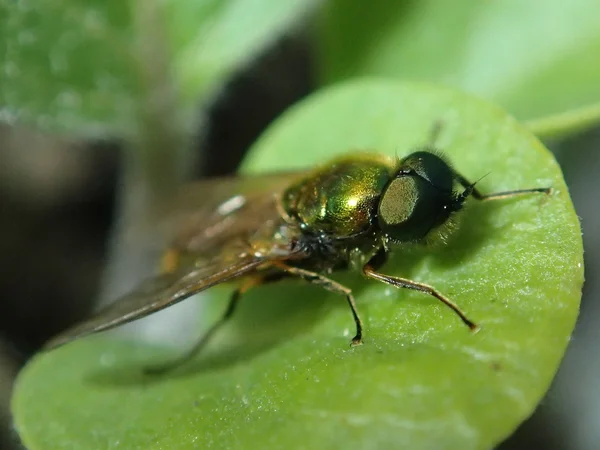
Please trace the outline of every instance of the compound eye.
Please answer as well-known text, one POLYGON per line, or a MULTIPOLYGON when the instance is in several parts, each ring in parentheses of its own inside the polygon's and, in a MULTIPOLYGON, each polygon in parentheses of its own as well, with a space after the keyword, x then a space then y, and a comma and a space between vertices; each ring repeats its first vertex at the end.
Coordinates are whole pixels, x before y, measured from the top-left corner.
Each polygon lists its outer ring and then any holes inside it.
POLYGON ((401 161, 400 170, 403 171, 413 172, 429 182, 433 186, 442 191, 449 192, 453 191, 454 174, 450 164, 439 155, 425 151, 419 151, 409 155, 401 161))
POLYGON ((400 175, 392 180, 385 189, 380 200, 378 208, 378 221, 380 229, 391 238, 398 242, 407 242, 419 240, 426 236, 429 231, 437 225, 441 218, 445 220, 444 216, 446 196, 424 179, 417 175, 400 175))

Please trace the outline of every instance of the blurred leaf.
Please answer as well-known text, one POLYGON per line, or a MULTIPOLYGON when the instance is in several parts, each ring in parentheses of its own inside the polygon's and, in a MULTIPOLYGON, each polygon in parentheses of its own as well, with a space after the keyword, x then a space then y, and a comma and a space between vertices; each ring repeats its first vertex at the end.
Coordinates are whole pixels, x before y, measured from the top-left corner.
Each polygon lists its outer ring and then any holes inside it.
POLYGON ((77 133, 131 133, 135 126, 140 106, 145 98, 156 94, 156 86, 145 86, 140 72, 155 61, 140 61, 140 54, 154 56, 157 65, 164 64, 168 66, 165 70, 174 77, 181 108, 188 114, 228 75, 266 46, 313 6, 317 0, 276 2, 265 0, 151 0, 21 0, 0 0, 0 39, 5 49, 0 55, 0 119, 32 122, 42 127, 77 133), (163 23, 137 26, 139 9, 157 6, 161 7, 163 23), (155 46, 150 52, 142 50, 145 46, 155 46))
MULTIPOLYGON (((36 357, 18 377, 12 404, 17 429, 29 450, 120 447, 152 449, 227 448, 362 449, 366 448, 461 449, 490 448, 511 433, 533 410, 549 386, 565 350, 577 316, 583 278, 581 231, 558 165, 548 151, 518 123, 496 107, 463 94, 431 85, 372 80, 350 83, 315 94, 279 119, 252 149, 245 169, 256 171, 310 165, 353 148, 403 155, 425 140, 435 120, 444 121, 439 144, 465 176, 473 180, 488 174, 478 185, 484 192, 552 185, 554 194, 482 203, 471 201, 462 218, 462 225, 447 245, 436 249, 403 247, 384 268, 386 272, 430 283, 456 301, 483 329, 473 335, 447 307, 422 293, 399 290, 346 273, 336 277, 354 289, 366 327, 365 345, 349 348, 354 325, 344 299, 298 281, 281 283, 250 290, 232 321, 203 355, 179 370, 161 377, 142 376, 143 366, 176 356, 184 350, 129 342, 106 333, 36 357)), ((226 305, 227 293, 217 287, 201 299, 211 307, 202 320, 205 329, 226 305)))
POLYGON ((553 127, 578 129, 571 119, 587 119, 574 111, 580 108, 594 111, 593 119, 596 124, 600 119, 600 25, 600 3, 594 0, 576 0, 568 2, 557 0, 505 0, 493 1, 463 0, 443 2, 433 0, 393 2, 378 0, 366 3, 360 0, 333 0, 325 5, 319 31, 318 48, 322 80, 329 83, 349 77, 365 75, 382 75, 414 80, 426 80, 444 83, 493 100, 522 120, 538 119, 567 112, 574 112, 566 117, 561 115, 567 122, 553 122, 553 127))

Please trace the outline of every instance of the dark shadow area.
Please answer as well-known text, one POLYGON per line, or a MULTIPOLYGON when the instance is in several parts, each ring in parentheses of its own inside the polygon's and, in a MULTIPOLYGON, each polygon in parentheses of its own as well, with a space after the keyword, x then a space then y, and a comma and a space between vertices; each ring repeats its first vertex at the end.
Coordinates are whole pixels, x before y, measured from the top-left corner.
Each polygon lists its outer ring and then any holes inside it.
POLYGON ((310 46, 304 38, 302 30, 297 30, 298 35, 285 37, 266 53, 258 57, 254 62, 234 76, 226 85, 222 92, 209 107, 207 113, 208 125, 199 143, 198 151, 202 154, 200 166, 204 169, 200 172, 206 176, 212 176, 230 174, 236 170, 249 147, 272 121, 278 117, 286 108, 310 93, 314 87, 310 57, 310 46))
POLYGON ((117 159, 114 147, 105 144, 86 149, 78 148, 67 149, 57 153, 56 157, 67 157, 87 151, 91 162, 81 163, 82 167, 75 166, 72 170, 84 170, 91 163, 96 178, 76 184, 77 191, 67 193, 45 203, 26 201, 15 192, 5 192, 0 194, 0 275, 0 333, 25 357, 33 352, 50 336, 91 312, 104 256, 104 241, 112 216, 112 205, 116 178, 113 165, 117 159))

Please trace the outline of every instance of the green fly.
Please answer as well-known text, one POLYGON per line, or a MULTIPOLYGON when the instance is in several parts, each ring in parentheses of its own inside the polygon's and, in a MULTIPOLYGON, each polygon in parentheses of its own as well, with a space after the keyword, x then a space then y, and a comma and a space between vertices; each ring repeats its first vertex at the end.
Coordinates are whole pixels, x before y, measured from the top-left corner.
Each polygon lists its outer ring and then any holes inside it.
POLYGON ((363 325, 351 289, 330 278, 331 272, 358 267, 363 276, 395 287, 416 290, 434 297, 446 305, 473 331, 478 327, 454 302, 430 285, 381 272, 391 250, 398 244, 423 242, 447 232, 451 223, 469 198, 486 201, 537 193, 550 194, 551 188, 522 189, 488 194, 481 193, 473 183, 456 171, 447 159, 429 147, 399 159, 372 153, 356 153, 337 158, 311 170, 279 174, 211 179, 187 186, 180 198, 174 200, 170 217, 176 218, 163 257, 162 271, 90 318, 57 336, 47 344, 47 348, 54 348, 86 335, 106 330, 151 314, 218 284, 232 281, 238 283, 224 314, 187 353, 164 368, 173 368, 198 353, 218 330, 234 314, 241 296, 251 288, 291 277, 300 278, 344 297, 351 311, 356 330, 352 345, 361 344, 363 337, 363 325))

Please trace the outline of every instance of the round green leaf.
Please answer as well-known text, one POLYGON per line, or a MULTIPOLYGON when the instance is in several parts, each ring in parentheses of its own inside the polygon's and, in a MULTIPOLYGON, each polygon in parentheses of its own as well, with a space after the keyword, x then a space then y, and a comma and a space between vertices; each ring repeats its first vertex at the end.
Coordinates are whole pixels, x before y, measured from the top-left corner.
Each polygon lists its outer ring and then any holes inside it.
MULTIPOLYGON (((463 449, 489 448, 509 435, 533 410, 547 389, 563 355, 577 316, 583 278, 581 232, 561 172, 551 154, 516 121, 494 106, 457 92, 429 85, 366 79, 317 93, 282 116, 253 147, 245 168, 253 171, 310 165, 349 150, 365 150, 404 155, 425 141, 436 120, 444 124, 437 142, 459 170, 485 192, 552 185, 554 192, 483 203, 470 200, 459 228, 444 247, 400 247, 382 271, 433 285, 460 305, 482 328, 473 335, 450 309, 423 293, 395 289, 348 272, 334 277, 354 290, 366 328, 364 346, 349 347, 354 327, 345 299, 297 280, 256 288, 245 295, 239 311, 203 355, 173 373, 155 377, 142 375, 143 367, 179 355, 184 349, 127 340, 107 332, 35 357, 17 378, 12 406, 17 430, 30 450, 121 447, 150 449, 229 448, 362 449, 366 448, 463 449)), ((205 330, 226 304, 228 290, 217 287, 198 300, 210 306, 201 319, 205 330)))
MULTIPOLYGON (((600 4, 595 0, 577 0, 566 2, 559 0, 510 0, 483 2, 477 0, 400 2, 377 0, 367 3, 360 0, 334 0, 325 4, 318 42, 320 72, 324 81, 333 82, 353 76, 378 75, 441 82, 493 100, 522 120, 539 119, 583 108, 587 112, 593 111, 596 124, 600 119, 600 85, 597 81, 600 76, 600 29, 597 19, 600 15, 600 4)), ((560 128, 569 127, 577 128, 576 124, 554 123, 560 128)), ((578 115, 570 114, 565 120, 576 119, 578 115)))
POLYGON ((144 108, 149 97, 168 94, 173 88, 179 96, 178 108, 190 113, 196 108, 199 100, 211 92, 217 83, 255 55, 314 5, 315 1, 294 0, 282 2, 266 0, 187 0, 167 1, 147 0, 44 0, 28 1, 0 0, 0 41, 6 50, 0 53, 0 119, 32 122, 41 127, 77 133, 131 133, 136 127, 140 108, 144 108), (147 11, 159 8, 156 14, 147 11))

